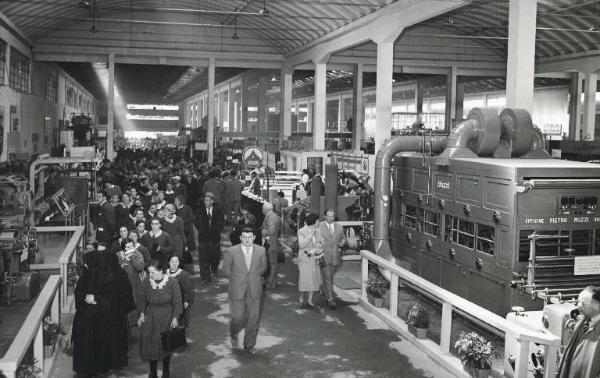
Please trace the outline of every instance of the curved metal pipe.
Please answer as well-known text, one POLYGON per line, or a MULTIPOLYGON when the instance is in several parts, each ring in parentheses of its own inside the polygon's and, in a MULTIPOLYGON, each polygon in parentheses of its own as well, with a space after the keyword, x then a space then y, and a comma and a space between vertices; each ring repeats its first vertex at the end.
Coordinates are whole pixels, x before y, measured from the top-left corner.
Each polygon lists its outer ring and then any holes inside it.
MULTIPOLYGON (((421 136, 401 136, 385 141, 376 155, 374 184, 375 188, 374 221, 373 238, 376 254, 395 263, 395 259, 392 255, 389 243, 389 228, 390 206, 391 184, 390 178, 391 168, 391 162, 395 155, 401 152, 417 151, 430 151, 433 153, 438 153, 444 150, 447 142, 447 136, 437 136, 429 138, 424 138, 421 136)), ((383 269, 380 269, 385 278, 390 280, 391 276, 390 272, 383 269)))

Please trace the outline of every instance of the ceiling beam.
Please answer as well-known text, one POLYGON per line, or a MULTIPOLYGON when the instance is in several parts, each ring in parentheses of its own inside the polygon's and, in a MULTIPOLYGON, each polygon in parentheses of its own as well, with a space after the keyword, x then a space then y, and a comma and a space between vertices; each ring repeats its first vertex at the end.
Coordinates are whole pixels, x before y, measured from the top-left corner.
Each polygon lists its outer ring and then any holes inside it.
POLYGON ((11 21, 4 13, 0 12, 0 26, 5 28, 12 34, 22 43, 26 46, 30 48, 34 45, 33 43, 20 28, 11 21))
POLYGON ((541 58, 537 59, 536 63, 535 72, 538 73, 565 71, 595 72, 600 70, 600 49, 598 50, 592 50, 584 52, 554 56, 555 57, 541 58))
POLYGON ((290 65, 294 66, 311 61, 319 61, 328 55, 371 40, 377 36, 381 31, 392 30, 413 25, 446 12, 466 5, 470 1, 454 0, 399 0, 331 32, 287 53, 286 60, 290 65))

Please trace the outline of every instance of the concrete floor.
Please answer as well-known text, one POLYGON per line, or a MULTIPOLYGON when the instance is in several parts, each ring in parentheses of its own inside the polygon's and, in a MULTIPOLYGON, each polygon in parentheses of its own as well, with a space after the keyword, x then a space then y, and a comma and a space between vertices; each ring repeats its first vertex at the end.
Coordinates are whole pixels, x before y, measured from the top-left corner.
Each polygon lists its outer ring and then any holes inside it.
MULTIPOLYGON (((200 284, 198 275, 194 276, 196 299, 188 332, 189 346, 173 357, 171 376, 178 377, 364 377, 450 377, 449 373, 437 366, 435 362, 421 353, 408 342, 400 338, 382 322, 359 306, 349 291, 337 290, 340 299, 337 310, 322 309, 314 310, 302 310, 297 307, 297 268, 294 262, 288 259, 280 268, 280 286, 275 290, 265 292, 263 312, 256 355, 249 355, 242 351, 232 351, 228 345, 229 306, 227 294, 228 280, 223 277, 205 287, 200 284)), ((139 359, 138 345, 134 344, 129 352, 130 360, 129 367, 123 371, 111 374, 110 377, 147 377, 149 367, 139 359)), ((61 354, 56 361, 50 377, 73 377, 71 357, 61 354)))

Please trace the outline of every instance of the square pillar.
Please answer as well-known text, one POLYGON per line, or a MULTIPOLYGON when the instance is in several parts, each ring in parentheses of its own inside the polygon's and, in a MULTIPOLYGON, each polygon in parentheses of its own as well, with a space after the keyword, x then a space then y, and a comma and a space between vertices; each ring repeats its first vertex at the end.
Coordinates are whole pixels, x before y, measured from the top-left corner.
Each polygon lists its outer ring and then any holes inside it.
POLYGON ((420 118, 422 117, 423 109, 423 88, 422 84, 420 80, 418 80, 415 86, 415 112, 417 113, 417 117, 420 118))
POLYGON ((394 42, 385 42, 377 43, 376 86, 376 119, 375 142, 375 151, 376 153, 385 140, 391 138, 392 118, 391 113, 392 103, 393 69, 394 63, 393 59, 394 55, 394 42))
POLYGON ((510 108, 520 108, 532 112, 533 108, 535 53, 536 24, 537 8, 537 0, 510 0, 509 5, 508 55, 507 60, 506 95, 506 106, 510 108))
POLYGON ((362 138, 362 132, 364 115, 363 92, 363 67, 362 63, 359 63, 354 66, 353 85, 353 116, 352 139, 352 146, 354 150, 359 151, 361 146, 362 138))
POLYGON ((108 54, 108 68, 109 72, 108 83, 108 93, 107 116, 107 128, 106 151, 107 157, 110 161, 114 161, 114 116, 115 94, 115 59, 114 54, 108 54))
POLYGON ((465 85, 463 84, 457 84, 456 101, 456 115, 455 119, 460 122, 464 117, 465 119, 464 110, 464 91, 465 85))
POLYGON ((281 72, 281 101, 280 122, 279 143, 279 147, 282 148, 284 143, 284 139, 291 136, 291 122, 292 118, 291 114, 292 98, 292 86, 293 68, 282 67, 281 72))
POLYGON ((313 149, 321 151, 325 149, 326 116, 326 108, 327 104, 326 91, 326 71, 327 63, 315 63, 315 76, 314 113, 314 123, 312 131, 313 133, 313 149))
POLYGON ((207 104, 208 123, 207 128, 208 158, 208 164, 212 164, 214 159, 214 131, 215 123, 214 100, 215 69, 215 61, 214 57, 210 57, 209 60, 208 74, 207 93, 208 97, 206 102, 207 104))
POLYGON ((453 121, 456 120, 457 86, 457 68, 458 67, 454 66, 448 69, 446 84, 446 95, 445 118, 445 125, 444 130, 448 132, 452 129, 453 125, 453 121))
POLYGON ((594 72, 595 73, 586 73, 585 75, 584 90, 585 94, 583 110, 583 120, 581 136, 581 140, 595 140, 595 134, 596 98, 598 74, 594 72))
POLYGON ((584 75, 580 72, 574 72, 571 76, 570 90, 569 95, 569 129, 567 138, 571 140, 579 140, 579 131, 581 128, 581 119, 580 115, 581 111, 581 98, 583 83, 583 79, 584 75))

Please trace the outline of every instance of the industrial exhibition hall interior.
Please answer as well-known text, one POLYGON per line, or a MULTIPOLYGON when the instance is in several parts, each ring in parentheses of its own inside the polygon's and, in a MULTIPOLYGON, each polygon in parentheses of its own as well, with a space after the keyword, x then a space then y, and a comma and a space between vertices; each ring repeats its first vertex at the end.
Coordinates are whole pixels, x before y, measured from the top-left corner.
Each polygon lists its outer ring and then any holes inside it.
POLYGON ((600 146, 600 0, 0 0, 0 378, 67 377, 439 377, 600 378, 600 146))

